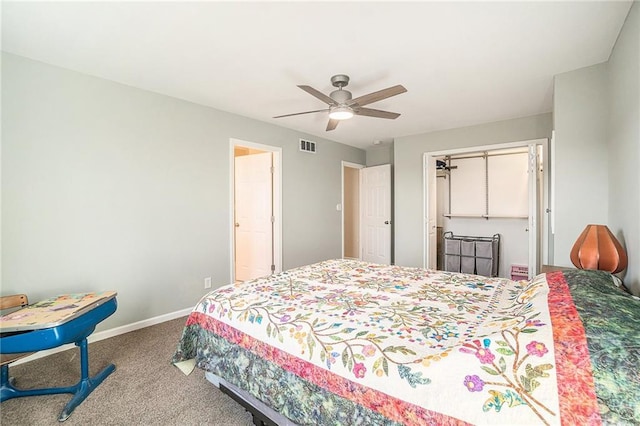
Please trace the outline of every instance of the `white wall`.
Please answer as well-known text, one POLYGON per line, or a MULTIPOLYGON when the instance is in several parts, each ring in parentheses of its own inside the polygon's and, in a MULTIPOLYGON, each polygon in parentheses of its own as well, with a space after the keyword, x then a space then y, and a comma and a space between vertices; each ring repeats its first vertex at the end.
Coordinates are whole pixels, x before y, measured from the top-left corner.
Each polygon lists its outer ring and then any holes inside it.
POLYGON ((456 218, 446 220, 443 228, 443 232, 452 231, 454 235, 467 236, 472 236, 491 237, 495 234, 499 234, 501 239, 499 250, 499 264, 498 276, 508 278, 510 278, 511 268, 512 264, 528 266, 528 234, 525 230, 527 225, 527 219, 492 219, 488 220, 478 219, 456 218))
MULTIPOLYGON (((514 216, 509 218, 497 217, 487 218, 439 217, 438 222, 443 228, 443 232, 451 231, 454 235, 491 237, 496 234, 500 235, 498 276, 510 278, 511 264, 528 266, 528 218, 514 217, 528 215, 528 151, 524 148, 518 154, 495 156, 490 155, 488 165, 489 215, 506 216, 514 216)), ((452 169, 446 178, 438 178, 437 190, 442 192, 438 197, 438 202, 444 205, 437 207, 440 215, 452 213, 471 213, 481 215, 486 214, 486 203, 485 160, 481 158, 453 159, 450 164, 456 168, 452 169), (449 211, 449 197, 453 211, 449 211), (448 189, 451 183, 451 195, 448 189)), ((461 158, 469 155, 460 154, 461 158)))
POLYGON ((554 84, 554 105, 555 157, 550 158, 555 164, 555 196, 554 264, 560 266, 572 266, 569 256, 574 243, 587 224, 608 224, 608 176, 607 123, 608 111, 607 107, 606 64, 603 63, 556 76, 554 84))
POLYGON ((552 126, 551 112, 533 116, 467 127, 396 138, 394 144, 394 189, 395 263, 399 265, 412 266, 423 266, 423 198, 422 153, 452 149, 537 139, 550 138, 552 126))
POLYGON ((111 328, 192 307, 204 293, 203 278, 211 275, 215 287, 227 283, 230 275, 230 185, 229 178, 230 138, 283 147, 283 268, 289 268, 341 255, 341 220, 335 205, 341 201, 341 161, 365 163, 365 151, 265 123, 52 66, 10 54, 2 54, 2 293, 25 292, 34 300, 68 292, 118 290, 119 310, 99 328, 111 328), (317 141, 318 153, 314 155, 298 152, 298 137, 317 141))
POLYGON ((640 295, 640 112, 640 5, 636 0, 632 6, 609 60, 608 67, 608 82, 609 94, 608 98, 609 114, 607 146, 609 151, 608 161, 609 179, 609 207, 608 212, 610 229, 626 247, 629 260, 629 266, 623 275, 625 284, 636 293, 640 295))

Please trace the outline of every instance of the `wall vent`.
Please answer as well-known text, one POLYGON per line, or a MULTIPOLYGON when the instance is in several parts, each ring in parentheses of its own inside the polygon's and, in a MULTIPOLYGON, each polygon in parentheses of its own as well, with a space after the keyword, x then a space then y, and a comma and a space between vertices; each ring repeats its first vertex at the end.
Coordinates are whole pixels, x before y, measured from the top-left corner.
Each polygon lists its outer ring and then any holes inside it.
POLYGON ((315 154, 316 152, 316 142, 314 142, 302 139, 299 139, 300 143, 299 146, 299 150, 301 151, 315 154))

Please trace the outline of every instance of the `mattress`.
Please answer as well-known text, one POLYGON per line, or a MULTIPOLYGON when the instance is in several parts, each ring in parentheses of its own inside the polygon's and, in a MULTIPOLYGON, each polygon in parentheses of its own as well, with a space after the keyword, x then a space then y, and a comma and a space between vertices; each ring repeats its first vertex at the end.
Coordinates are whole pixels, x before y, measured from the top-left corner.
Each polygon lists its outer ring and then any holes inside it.
POLYGON ((397 425, 452 424, 619 424, 640 422, 637 403, 640 399, 640 380, 635 369, 640 361, 640 302, 614 285, 611 275, 590 270, 539 275, 529 282, 337 259, 300 267, 271 276, 221 287, 202 298, 189 316, 173 362, 194 359, 198 367, 225 380, 295 424, 397 425))

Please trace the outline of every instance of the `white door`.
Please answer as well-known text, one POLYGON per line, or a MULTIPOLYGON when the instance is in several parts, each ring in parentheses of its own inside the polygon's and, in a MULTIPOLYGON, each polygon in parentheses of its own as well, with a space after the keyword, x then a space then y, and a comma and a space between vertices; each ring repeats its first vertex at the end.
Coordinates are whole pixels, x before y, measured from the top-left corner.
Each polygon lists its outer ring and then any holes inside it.
POLYGON ((243 281, 271 274, 273 244, 272 169, 272 152, 235 157, 235 262, 236 280, 243 281))
POLYGON ((539 228, 538 223, 538 215, 539 203, 538 188, 539 170, 540 166, 539 162, 538 149, 536 144, 530 144, 528 147, 528 187, 529 194, 528 215, 529 248, 528 255, 528 274, 530 279, 536 276, 538 269, 538 260, 539 256, 538 249, 539 228))
POLYGON ((436 157, 425 155, 425 185, 426 191, 425 222, 426 230, 425 259, 425 267, 429 269, 437 269, 437 202, 436 161, 436 157))
POLYGON ((361 230, 362 260, 375 263, 386 264, 391 264, 391 166, 388 164, 379 166, 363 168, 360 172, 361 207, 361 230))

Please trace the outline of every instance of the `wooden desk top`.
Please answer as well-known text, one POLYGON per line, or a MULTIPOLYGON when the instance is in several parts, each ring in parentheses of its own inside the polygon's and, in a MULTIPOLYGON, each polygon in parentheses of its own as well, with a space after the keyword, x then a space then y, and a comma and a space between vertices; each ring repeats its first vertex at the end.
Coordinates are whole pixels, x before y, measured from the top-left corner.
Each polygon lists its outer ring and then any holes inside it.
POLYGON ((62 295, 41 301, 9 314, 0 317, 0 332, 27 331, 55 327, 65 323, 103 304, 116 297, 117 292, 113 291, 105 291, 107 292, 90 293, 70 294, 62 295))

